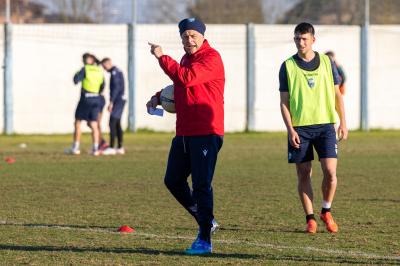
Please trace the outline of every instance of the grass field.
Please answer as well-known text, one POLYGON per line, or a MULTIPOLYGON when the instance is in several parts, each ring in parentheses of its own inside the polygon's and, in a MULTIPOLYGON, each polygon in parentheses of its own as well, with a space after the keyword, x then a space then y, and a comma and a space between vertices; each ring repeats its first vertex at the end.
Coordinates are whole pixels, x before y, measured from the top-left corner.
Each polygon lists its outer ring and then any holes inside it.
MULTIPOLYGON (((0 219, 4 221, 0 226, 0 264, 56 265, 60 264, 83 265, 95 264, 110 265, 142 264, 159 265, 199 265, 207 263, 236 265, 295 264, 305 265, 316 264, 400 264, 400 131, 364 133, 352 132, 348 141, 340 143, 338 176, 339 182, 333 213, 340 227, 340 231, 337 235, 328 234, 319 220, 319 232, 313 236, 304 233, 305 221, 297 194, 294 167, 286 163, 286 141, 284 133, 227 134, 221 151, 214 180, 215 215, 222 228, 213 238, 215 254, 205 257, 194 257, 183 255, 182 251, 190 245, 197 232, 194 222, 175 201, 163 185, 163 175, 172 134, 144 133, 126 135, 126 147, 128 152, 125 156, 105 157, 94 157, 84 154, 75 157, 63 155, 63 149, 70 145, 70 136, 17 136, 0 138, 0 159, 11 156, 17 160, 14 164, 0 163, 0 219), (122 234, 115 232, 118 227, 125 224, 135 228, 136 232, 132 234, 122 234), (20 143, 26 143, 28 148, 19 148, 20 143)), ((319 163, 314 163, 314 184, 316 212, 319 212, 321 199, 320 192, 321 174, 319 163)), ((89 136, 85 135, 82 146, 89 148, 89 136)))

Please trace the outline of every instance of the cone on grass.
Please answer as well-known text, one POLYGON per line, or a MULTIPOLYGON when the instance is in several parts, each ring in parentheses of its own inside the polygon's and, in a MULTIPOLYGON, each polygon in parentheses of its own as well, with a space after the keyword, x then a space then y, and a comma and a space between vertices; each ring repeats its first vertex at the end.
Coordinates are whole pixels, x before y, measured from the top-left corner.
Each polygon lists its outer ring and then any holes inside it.
POLYGON ((118 230, 118 232, 125 233, 133 233, 135 230, 132 228, 126 225, 121 226, 118 230))
POLYGON ((15 158, 11 157, 6 157, 5 160, 6 163, 11 164, 15 163, 16 162, 15 158))

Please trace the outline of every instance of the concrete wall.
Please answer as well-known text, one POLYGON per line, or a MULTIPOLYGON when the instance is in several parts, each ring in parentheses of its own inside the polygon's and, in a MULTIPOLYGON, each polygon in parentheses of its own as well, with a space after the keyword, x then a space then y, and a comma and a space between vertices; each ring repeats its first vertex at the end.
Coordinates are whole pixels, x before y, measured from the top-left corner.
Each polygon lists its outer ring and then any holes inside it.
MULTIPOLYGON (((4 125, 4 121, 3 116, 4 118, 4 68, 2 67, 2 69, 0 77, 0 121, 0 128, 3 133, 4 125)), ((3 27, 0 27, 0 54, 1 66, 5 66, 4 65, 4 24, 3 27)))
POLYGON ((400 128, 400 84, 398 78, 400 78, 400 51, 399 47, 400 39, 400 26, 371 26, 370 43, 369 94, 369 125, 373 128, 381 128, 385 129, 392 128, 400 128))
MULTIPOLYGON (((89 50, 100 58, 107 56, 112 58, 115 64, 120 67, 127 78, 127 26, 123 25, 13 25, 13 82, 14 104, 14 128, 16 133, 70 133, 73 129, 74 111, 79 98, 80 86, 72 83, 73 74, 81 68, 81 55, 89 50)), ((279 108, 279 84, 278 77, 279 67, 286 58, 294 54, 296 50, 293 40, 293 25, 255 25, 256 45, 256 78, 255 125, 254 130, 284 130, 279 108)), ((372 26, 370 37, 370 95, 369 102, 370 126, 374 128, 400 128, 400 105, 396 102, 400 95, 396 79, 400 74, 400 51, 397 47, 400 40, 400 26, 372 26)), ((149 51, 148 41, 158 43, 163 47, 164 52, 179 61, 183 53, 176 25, 137 25, 136 89, 135 98, 136 128, 173 131, 175 126, 175 115, 167 114, 163 118, 147 115, 145 105, 150 96, 163 87, 171 83, 149 51)), ((206 36, 212 46, 220 52, 225 64, 226 77, 225 98, 226 118, 225 125, 228 132, 245 130, 246 116, 246 27, 242 25, 208 25, 206 36)), ((315 50, 322 52, 332 50, 336 52, 338 61, 343 65, 348 78, 345 100, 349 128, 354 129, 359 127, 360 79, 360 28, 356 26, 316 26, 316 37, 315 50)), ((3 28, 0 32, 0 58, 3 58, 3 28)), ((105 110, 102 128, 107 131, 108 112, 105 110)), ((0 99, 3 104, 3 75, 0 79, 0 99)), ((123 118, 123 127, 127 126, 127 109, 123 118)), ((3 118, 3 108, 0 108, 0 114, 3 118)), ((0 118, 0 128, 4 127, 0 118)), ((107 82, 109 77, 105 72, 107 82)))
MULTIPOLYGON (((82 66, 82 54, 87 51, 94 53, 100 58, 107 56, 113 58, 116 64, 126 72, 127 66, 127 30, 126 26, 48 25, 15 25, 13 29, 13 80, 14 102, 14 128, 16 133, 60 133, 73 132, 74 113, 80 94, 80 85, 74 85, 72 81, 73 76, 82 66)), ((103 122, 103 127, 107 128, 107 117, 103 122)))

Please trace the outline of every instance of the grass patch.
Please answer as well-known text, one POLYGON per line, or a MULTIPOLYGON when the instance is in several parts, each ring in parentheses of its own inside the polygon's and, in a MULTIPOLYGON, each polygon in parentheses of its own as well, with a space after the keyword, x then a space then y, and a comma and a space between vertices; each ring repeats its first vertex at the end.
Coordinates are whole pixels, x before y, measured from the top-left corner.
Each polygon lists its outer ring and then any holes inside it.
MULTIPOLYGON (((136 134, 127 134, 125 139, 127 154, 123 156, 95 157, 86 154, 85 149, 90 150, 90 137, 84 134, 82 156, 65 156, 62 150, 70 145, 71 136, 2 136, 0 140, 0 158, 13 157, 17 161, 13 164, 0 161, 0 192, 1 198, 0 219, 4 221, 0 228, 0 259, 3 264, 71 264, 75 265, 106 264, 196 265, 206 263, 238 265, 293 264, 307 265, 314 264, 400 264, 399 202, 400 131, 351 132, 349 140, 339 144, 338 191, 332 208, 341 231, 335 235, 328 234, 319 221, 319 233, 312 235, 304 234, 305 220, 297 194, 294 166, 286 163, 286 135, 282 133, 230 134, 225 136, 214 179, 215 215, 222 228, 213 238, 215 254, 205 257, 184 256, 182 251, 190 245, 197 231, 194 222, 170 195, 164 186, 163 179, 172 133, 141 132, 136 134), (117 227, 127 224, 136 229, 136 233, 128 235, 115 234, 117 227), (20 143, 24 143, 28 146, 22 149, 20 143)), ((315 195, 315 210, 319 211, 321 199, 320 186, 322 177, 318 161, 314 161, 313 183, 315 195)))

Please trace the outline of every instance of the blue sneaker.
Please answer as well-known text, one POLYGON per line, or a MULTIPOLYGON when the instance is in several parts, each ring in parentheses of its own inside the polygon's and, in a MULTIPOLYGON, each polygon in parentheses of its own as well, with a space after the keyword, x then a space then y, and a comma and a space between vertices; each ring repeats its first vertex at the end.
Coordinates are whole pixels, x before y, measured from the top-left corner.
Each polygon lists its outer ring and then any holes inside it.
POLYGON ((192 255, 200 255, 211 254, 212 252, 212 244, 202 240, 198 237, 197 237, 195 241, 194 241, 189 249, 185 250, 185 254, 192 255))

